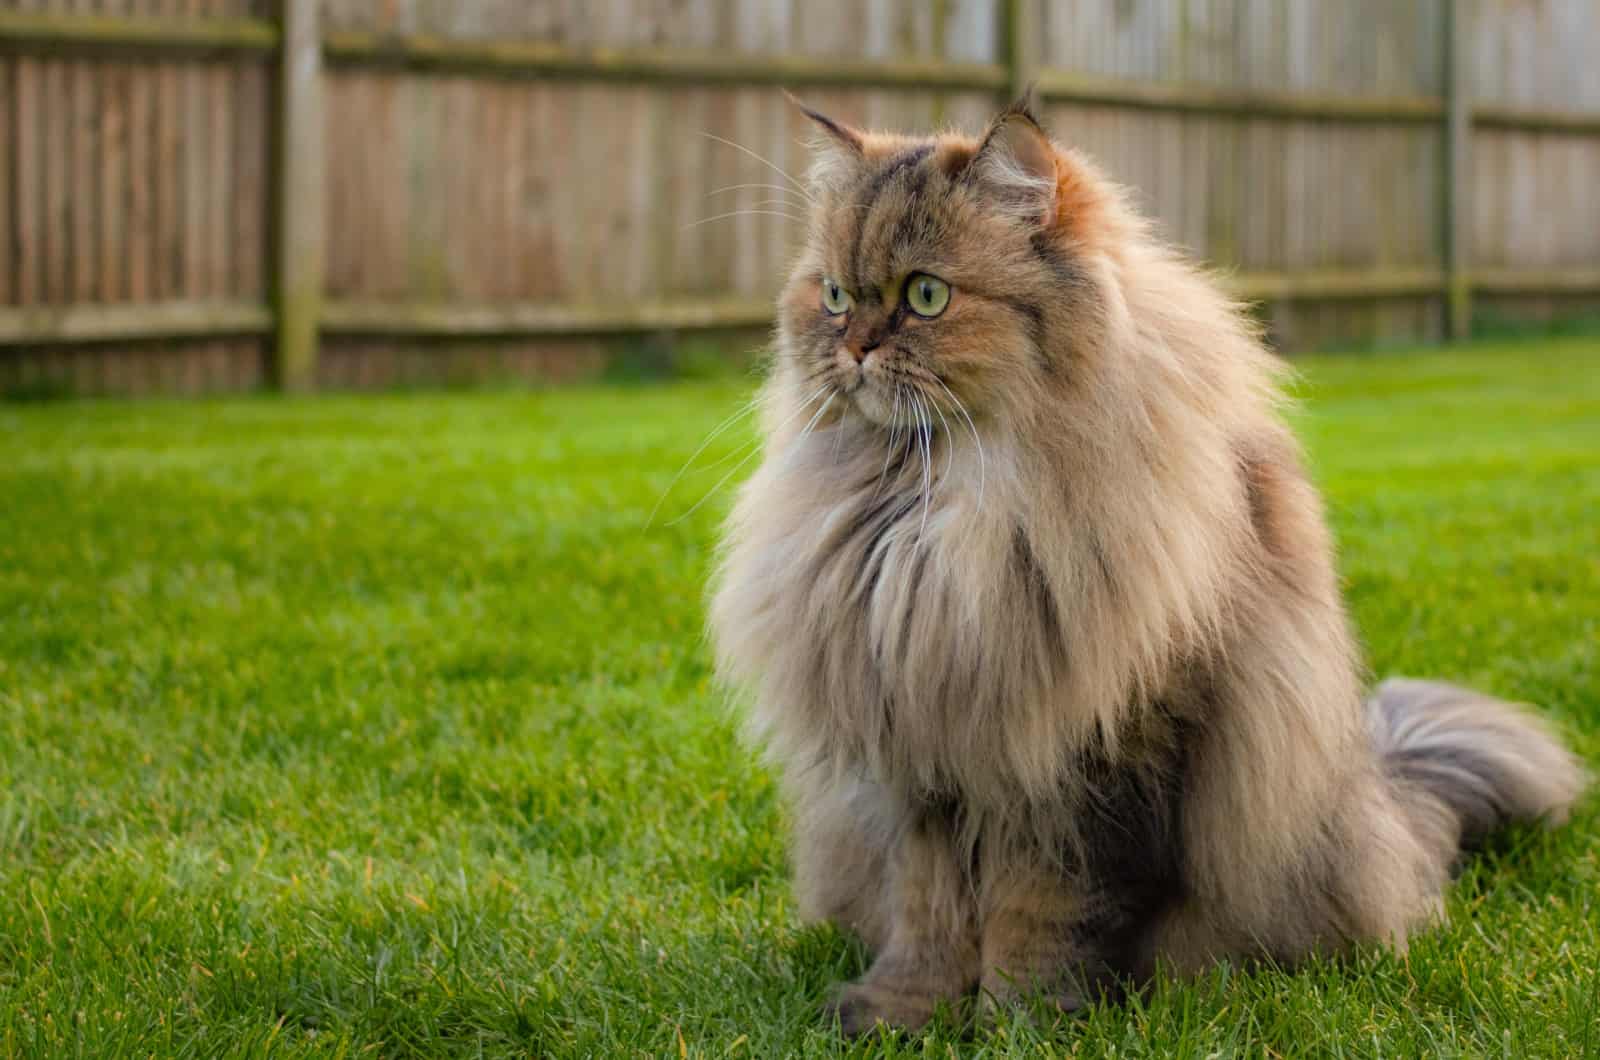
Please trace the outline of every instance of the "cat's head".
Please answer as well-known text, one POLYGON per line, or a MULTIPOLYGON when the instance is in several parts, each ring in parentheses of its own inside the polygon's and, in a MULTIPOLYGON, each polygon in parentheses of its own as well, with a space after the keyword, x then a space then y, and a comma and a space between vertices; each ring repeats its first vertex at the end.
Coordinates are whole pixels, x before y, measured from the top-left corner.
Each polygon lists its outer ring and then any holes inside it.
POLYGON ((780 302, 780 354, 805 385, 831 387, 857 415, 882 426, 914 420, 916 400, 947 408, 954 397, 980 417, 1016 407, 1049 383, 1074 333, 1094 328, 1099 317, 1095 262, 1098 217, 1107 210, 1103 183, 1080 158, 1056 148, 1024 101, 1002 111, 979 139, 949 133, 924 139, 863 132, 806 109, 819 130, 810 178, 812 213, 808 240, 780 302))

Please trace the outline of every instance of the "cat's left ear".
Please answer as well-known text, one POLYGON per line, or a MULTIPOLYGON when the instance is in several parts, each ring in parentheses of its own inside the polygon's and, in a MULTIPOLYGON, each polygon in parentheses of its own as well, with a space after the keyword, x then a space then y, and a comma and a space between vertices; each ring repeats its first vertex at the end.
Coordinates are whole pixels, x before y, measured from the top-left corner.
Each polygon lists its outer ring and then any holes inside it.
POLYGON ((788 101, 817 126, 820 134, 812 140, 813 162, 810 175, 813 184, 826 184, 835 178, 855 171, 865 157, 864 137, 859 131, 811 108, 786 91, 788 101))
POLYGON ((1046 228, 1054 224, 1057 213, 1057 184, 1056 153, 1033 111, 1028 96, 1023 97, 998 115, 991 124, 969 168, 969 173, 999 204, 1022 219, 1046 228))

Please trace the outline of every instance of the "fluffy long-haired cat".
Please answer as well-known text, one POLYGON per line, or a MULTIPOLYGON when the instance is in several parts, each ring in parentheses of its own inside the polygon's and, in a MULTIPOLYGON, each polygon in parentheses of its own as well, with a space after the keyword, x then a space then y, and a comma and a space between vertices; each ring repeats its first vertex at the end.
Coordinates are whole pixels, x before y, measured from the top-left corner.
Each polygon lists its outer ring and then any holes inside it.
POLYGON ((776 362, 764 389, 765 461, 743 488, 729 523, 711 619, 723 674, 753 699, 753 728, 780 768, 793 809, 795 884, 804 913, 859 932, 875 960, 833 1003, 845 1031, 926 1023, 938 1003, 974 994, 987 1006, 1043 990, 1068 1009, 1164 965, 1183 974, 1224 958, 1294 959, 1371 939, 1397 946, 1442 913, 1441 893, 1459 853, 1507 820, 1558 820, 1585 784, 1581 766, 1533 717, 1501 701, 1442 684, 1389 680, 1366 701, 1318 495, 1277 409, 1277 366, 1240 310, 1203 274, 1157 240, 1120 194, 1084 157, 1055 145, 1023 102, 998 115, 981 139, 867 134, 808 111, 821 130, 809 183, 810 238, 781 297, 776 362))

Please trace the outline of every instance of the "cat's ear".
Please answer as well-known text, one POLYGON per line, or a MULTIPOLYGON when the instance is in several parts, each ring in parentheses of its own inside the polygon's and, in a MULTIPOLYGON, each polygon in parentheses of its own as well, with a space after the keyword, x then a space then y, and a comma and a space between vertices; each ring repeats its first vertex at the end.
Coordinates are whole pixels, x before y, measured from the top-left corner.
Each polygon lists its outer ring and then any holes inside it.
POLYGON ((1055 150, 1032 110, 1029 94, 1003 111, 992 121, 968 170, 972 178, 1009 212, 1024 220, 1047 228, 1055 223, 1057 208, 1057 175, 1055 150))
POLYGON ((809 107, 791 94, 784 92, 789 101, 817 127, 819 134, 812 139, 813 160, 810 173, 813 185, 825 185, 834 182, 858 169, 865 156, 864 138, 862 133, 809 107))

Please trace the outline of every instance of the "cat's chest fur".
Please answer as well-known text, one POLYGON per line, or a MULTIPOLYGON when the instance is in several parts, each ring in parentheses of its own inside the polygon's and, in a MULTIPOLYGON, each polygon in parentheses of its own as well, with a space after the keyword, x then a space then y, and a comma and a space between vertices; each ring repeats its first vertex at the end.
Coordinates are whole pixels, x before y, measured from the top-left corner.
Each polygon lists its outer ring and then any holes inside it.
POLYGON ((915 466, 879 478, 803 459, 758 473, 736 513, 737 530, 715 607, 725 649, 756 665, 756 727, 787 759, 795 752, 909 791, 974 793, 1007 785, 1007 760, 1015 755, 1017 721, 1058 685, 1065 663, 1058 596, 1051 592, 1024 525, 997 504, 981 504, 970 480, 953 471, 922 477, 915 466))

